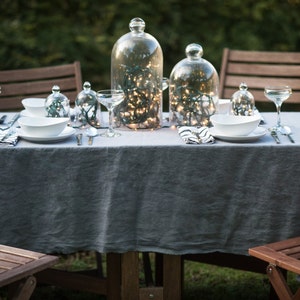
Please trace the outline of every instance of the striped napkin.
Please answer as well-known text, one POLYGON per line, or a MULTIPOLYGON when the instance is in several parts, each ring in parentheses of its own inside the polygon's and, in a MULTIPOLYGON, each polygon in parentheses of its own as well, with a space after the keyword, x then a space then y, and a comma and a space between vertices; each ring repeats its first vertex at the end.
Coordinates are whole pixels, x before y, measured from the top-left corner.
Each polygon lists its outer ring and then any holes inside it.
POLYGON ((201 127, 184 126, 180 126, 179 128, 178 126, 178 132, 180 136, 184 141, 187 144, 195 144, 210 143, 214 143, 215 141, 214 137, 210 134, 208 127, 205 126, 201 127))
POLYGON ((0 131, 0 144, 4 144, 12 146, 14 146, 18 143, 19 139, 18 133, 12 128, 9 128, 9 129, 2 131, 0 131))

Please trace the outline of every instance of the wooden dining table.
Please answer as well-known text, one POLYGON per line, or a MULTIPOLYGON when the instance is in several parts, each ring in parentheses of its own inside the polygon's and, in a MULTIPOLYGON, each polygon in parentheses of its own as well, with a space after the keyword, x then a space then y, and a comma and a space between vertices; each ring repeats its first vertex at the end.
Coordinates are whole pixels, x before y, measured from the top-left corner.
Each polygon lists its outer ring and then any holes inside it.
MULTIPOLYGON (((181 299, 182 287, 181 282, 182 268, 180 255, 217 252, 247 255, 248 248, 299 235, 300 231, 300 113, 283 112, 281 121, 292 128, 295 143, 291 143, 287 136, 280 135, 280 144, 276 143, 267 130, 265 135, 256 140, 230 142, 217 139, 212 143, 191 145, 184 142, 175 128, 162 128, 154 131, 117 128, 121 135, 117 138, 95 137, 92 145, 88 145, 88 138, 83 130, 83 143, 78 147, 75 135, 56 143, 27 141, 22 139, 14 146, 0 145, 0 229, 0 243, 46 253, 72 253, 84 250, 91 250, 106 254, 121 275, 112 274, 112 280, 105 288, 108 299, 150 299, 181 299), (138 255, 142 251, 162 254, 164 258, 163 286, 150 290, 140 288, 138 278, 138 255)), ((263 113, 265 124, 260 126, 267 128, 276 123, 276 113, 263 113)))

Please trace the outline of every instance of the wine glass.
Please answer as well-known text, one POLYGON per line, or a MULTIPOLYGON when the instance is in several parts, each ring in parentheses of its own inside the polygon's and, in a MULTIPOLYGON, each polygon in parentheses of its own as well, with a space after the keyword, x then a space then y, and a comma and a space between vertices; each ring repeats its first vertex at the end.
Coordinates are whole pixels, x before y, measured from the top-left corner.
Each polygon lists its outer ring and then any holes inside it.
POLYGON ((117 137, 121 135, 120 133, 114 131, 113 126, 113 109, 118 105, 124 100, 124 93, 122 90, 112 89, 109 89, 105 90, 101 90, 97 92, 97 98, 99 102, 107 108, 109 115, 109 126, 107 130, 103 134, 99 134, 102 136, 109 137, 117 137))
POLYGON ((264 90, 264 94, 269 100, 273 101, 276 106, 277 112, 277 121, 276 126, 271 129, 274 130, 281 132, 284 131, 284 126, 282 126, 281 121, 280 112, 281 114, 281 106, 283 102, 289 98, 292 93, 292 89, 288 86, 266 86, 264 90))

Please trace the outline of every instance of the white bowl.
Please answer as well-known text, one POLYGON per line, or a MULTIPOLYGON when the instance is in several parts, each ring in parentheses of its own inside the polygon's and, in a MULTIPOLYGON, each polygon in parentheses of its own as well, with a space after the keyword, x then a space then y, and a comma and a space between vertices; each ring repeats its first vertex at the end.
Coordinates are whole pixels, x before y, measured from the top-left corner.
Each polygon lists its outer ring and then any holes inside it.
POLYGON ((66 127, 69 121, 69 118, 64 118, 32 117, 22 117, 18 119, 18 122, 22 129, 24 133, 33 137, 51 137, 58 136, 66 127))
POLYGON ((216 114, 212 116, 211 115, 210 119, 213 125, 218 132, 226 135, 235 136, 245 136, 249 134, 258 127, 261 118, 259 115, 249 116, 242 116, 230 115, 220 114, 216 114))
POLYGON ((230 114, 231 108, 231 100, 229 99, 219 99, 218 102, 217 109, 217 113, 220 114, 230 114))
POLYGON ((45 99, 43 98, 26 98, 21 101, 24 107, 31 115, 36 116, 42 117, 46 116, 45 101, 45 99))

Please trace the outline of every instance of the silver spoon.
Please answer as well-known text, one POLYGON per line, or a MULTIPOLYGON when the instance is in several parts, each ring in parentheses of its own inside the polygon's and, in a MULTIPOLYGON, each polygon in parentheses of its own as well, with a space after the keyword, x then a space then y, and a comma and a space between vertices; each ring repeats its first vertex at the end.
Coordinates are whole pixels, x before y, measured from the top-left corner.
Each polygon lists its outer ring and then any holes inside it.
POLYGON ((287 126, 283 126, 280 128, 280 132, 282 135, 286 135, 289 139, 291 143, 295 143, 295 142, 291 135, 292 133, 291 129, 287 126))
POLYGON ((88 145, 92 145, 93 143, 93 138, 98 135, 97 129, 93 127, 90 127, 86 129, 86 134, 89 138, 88 139, 88 145))

